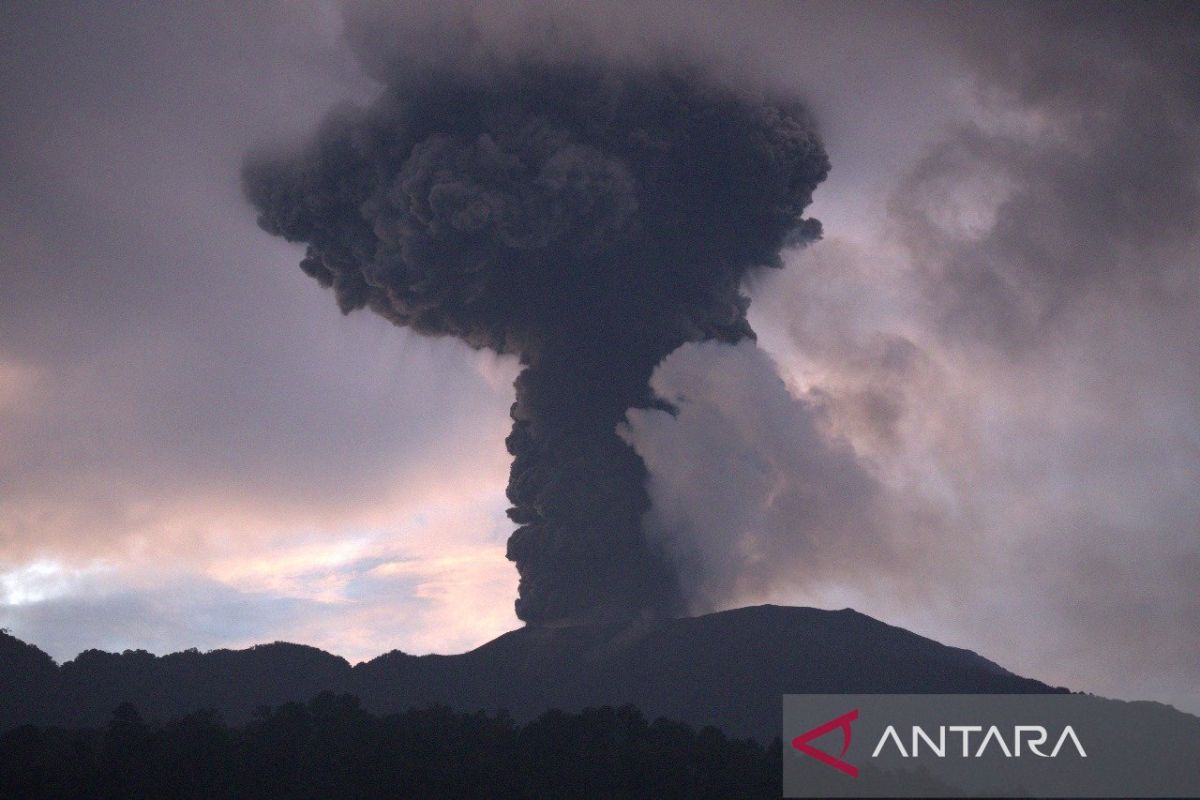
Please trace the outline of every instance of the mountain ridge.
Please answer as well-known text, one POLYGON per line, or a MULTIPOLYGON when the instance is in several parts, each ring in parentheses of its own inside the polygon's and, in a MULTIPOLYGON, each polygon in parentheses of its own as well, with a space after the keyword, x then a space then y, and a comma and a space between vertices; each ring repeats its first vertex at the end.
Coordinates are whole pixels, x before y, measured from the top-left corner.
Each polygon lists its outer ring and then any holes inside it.
POLYGON ((71 726, 102 725, 119 703, 132 702, 146 717, 166 719, 204 708, 214 709, 232 723, 245 721, 260 707, 307 700, 324 690, 356 694, 370 711, 385 713, 438 704, 465 711, 506 709, 518 719, 529 719, 552 707, 575 711, 586 706, 636 704, 650 717, 667 716, 698 726, 713 725, 733 734, 772 739, 779 731, 780 696, 785 693, 1043 693, 1068 691, 1014 673, 973 651, 945 645, 855 611, 763 605, 677 619, 515 629, 462 654, 418 656, 395 650, 352 666, 346 659, 306 645, 278 642, 239 650, 183 651, 158 657, 141 650, 115 654, 91 649, 60 665, 35 646, 3 633, 0 641, 0 730, 26 723, 71 726))

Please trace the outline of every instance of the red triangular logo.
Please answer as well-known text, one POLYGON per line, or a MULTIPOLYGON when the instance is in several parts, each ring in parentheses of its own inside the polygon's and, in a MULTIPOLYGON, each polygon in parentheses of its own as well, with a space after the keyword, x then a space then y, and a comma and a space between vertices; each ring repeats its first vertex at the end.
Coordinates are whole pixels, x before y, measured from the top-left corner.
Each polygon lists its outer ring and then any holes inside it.
POLYGON ((858 768, 839 757, 835 757, 808 744, 812 740, 820 737, 836 729, 841 729, 843 734, 843 745, 840 755, 844 757, 851 743, 851 723, 858 718, 859 710, 855 709, 847 713, 833 719, 794 738, 791 743, 795 749, 855 778, 860 774, 858 768))

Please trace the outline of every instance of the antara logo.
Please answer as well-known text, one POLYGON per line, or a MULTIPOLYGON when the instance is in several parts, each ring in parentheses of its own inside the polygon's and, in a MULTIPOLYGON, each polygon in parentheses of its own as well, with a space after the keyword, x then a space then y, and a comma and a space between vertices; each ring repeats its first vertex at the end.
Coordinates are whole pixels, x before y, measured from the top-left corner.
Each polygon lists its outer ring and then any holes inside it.
POLYGON ((845 761, 840 757, 836 757, 811 746, 808 742, 840 728, 843 735, 843 744, 840 755, 844 757, 850 746, 852 736, 851 723, 859 717, 859 710, 855 709, 806 732, 794 738, 791 743, 794 748, 852 777, 858 777, 859 771, 857 767, 845 761))
POLYGON ((981 758, 992 743, 1007 758, 1021 757, 1023 741, 1028 751, 1039 757, 1053 758, 1058 756, 1065 743, 1069 740, 1080 757, 1086 758, 1087 754, 1072 727, 1068 725, 1063 729, 1050 753, 1042 752, 1041 748, 1047 741, 1049 734, 1045 727, 1038 725, 1016 725, 1010 738, 1006 740, 999 727, 993 725, 987 728, 976 749, 971 747, 971 734, 984 732, 983 727, 978 725, 961 725, 939 726, 936 740, 921 727, 914 725, 911 730, 911 749, 907 750, 894 725, 888 725, 872 753, 872 758, 877 757, 890 741, 901 757, 910 758, 919 756, 919 742, 924 741, 927 750, 939 758, 945 758, 947 754, 947 731, 952 737, 958 735, 961 742, 961 756, 965 758, 981 758))
MULTIPOLYGON (((1066 743, 1070 743, 1081 758, 1086 758, 1087 754, 1073 728, 1068 724, 1062 731, 1050 753, 1043 752, 1041 748, 1048 741, 1049 733, 1045 727, 1038 725, 1015 725, 1010 738, 1006 739, 999 727, 992 725, 985 730, 981 725, 960 725, 938 726, 936 738, 920 726, 914 725, 911 729, 910 747, 906 748, 895 726, 888 724, 871 754, 871 758, 877 758, 889 743, 901 757, 912 758, 920 756, 922 740, 926 751, 939 758, 947 757, 948 747, 947 738, 957 736, 961 742, 961 750, 955 748, 951 753, 961 752, 963 758, 980 758, 993 743, 996 749, 1008 758, 1022 757, 1023 751, 1044 758, 1056 758, 1066 743), (977 747, 972 747, 971 734, 983 733, 977 747)), ((791 744, 796 750, 852 777, 859 777, 859 768, 844 759, 852 740, 852 723, 859 718, 859 709, 854 709, 793 738, 791 744), (836 756, 816 748, 810 742, 839 729, 843 735, 840 755, 836 756)))

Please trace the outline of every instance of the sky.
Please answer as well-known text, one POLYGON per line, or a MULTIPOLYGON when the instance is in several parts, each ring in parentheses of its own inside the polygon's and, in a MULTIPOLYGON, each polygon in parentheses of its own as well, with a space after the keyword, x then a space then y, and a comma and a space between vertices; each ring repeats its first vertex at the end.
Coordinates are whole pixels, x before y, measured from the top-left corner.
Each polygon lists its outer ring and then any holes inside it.
POLYGON ((448 339, 425 339, 369 313, 342 315, 327 293, 295 267, 303 251, 259 230, 238 178, 249 149, 304 136, 336 104, 370 102, 386 58, 475 60, 516 55, 639 63, 694 61, 730 85, 799 96, 812 112, 833 166, 811 209, 826 235, 745 283, 758 342, 687 344, 660 363, 650 385, 680 411, 631 410, 619 433, 648 466, 648 532, 680 566, 693 613, 765 602, 856 609, 955 646, 971 648, 1021 674, 1110 697, 1159 700, 1200 712, 1200 128, 1200 22, 1195 6, 723 3, 447 5, 304 2, 247 4, 6 3, 0 11, 0 565, 0 625, 63 661, 88 648, 169 651, 294 640, 361 661, 387 651, 461 652, 515 627, 516 569, 505 558, 508 413, 518 364, 448 339))

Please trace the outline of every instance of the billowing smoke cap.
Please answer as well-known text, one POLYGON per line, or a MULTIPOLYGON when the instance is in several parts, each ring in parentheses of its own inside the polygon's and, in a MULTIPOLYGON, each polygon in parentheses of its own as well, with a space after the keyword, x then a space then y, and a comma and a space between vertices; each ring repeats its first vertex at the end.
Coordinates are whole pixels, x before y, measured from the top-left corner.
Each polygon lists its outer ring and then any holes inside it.
POLYGON ((564 309, 600 306, 622 316, 649 302, 657 319, 693 327, 687 338, 707 335, 726 321, 730 294, 747 268, 777 264, 780 247, 818 237, 820 224, 801 217, 829 164, 804 110, 795 104, 771 104, 716 88, 692 74, 526 65, 486 78, 450 73, 419 86, 400 80, 370 108, 334 112, 300 154, 259 156, 248 160, 243 181, 264 230, 309 245, 303 269, 335 292, 343 311, 368 306, 398 323, 427 334, 459 336, 475 346, 506 352, 519 351, 558 326, 564 309))

